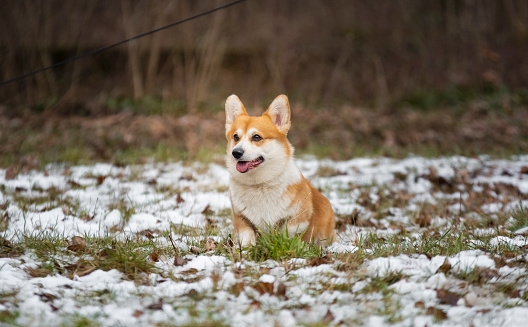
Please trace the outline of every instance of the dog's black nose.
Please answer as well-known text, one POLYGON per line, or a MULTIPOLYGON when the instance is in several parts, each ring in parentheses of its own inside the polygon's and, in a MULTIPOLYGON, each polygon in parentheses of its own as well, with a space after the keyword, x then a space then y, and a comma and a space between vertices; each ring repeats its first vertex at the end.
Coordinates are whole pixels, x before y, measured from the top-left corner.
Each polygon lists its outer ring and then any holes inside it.
POLYGON ((241 158, 244 153, 244 150, 240 148, 235 148, 232 152, 233 157, 236 159, 237 159, 241 158))

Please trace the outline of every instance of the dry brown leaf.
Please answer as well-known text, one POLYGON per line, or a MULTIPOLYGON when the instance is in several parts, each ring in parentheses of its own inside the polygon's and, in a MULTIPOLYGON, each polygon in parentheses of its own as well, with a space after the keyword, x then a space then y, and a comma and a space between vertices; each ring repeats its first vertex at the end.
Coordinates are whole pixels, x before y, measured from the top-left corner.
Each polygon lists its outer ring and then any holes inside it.
POLYGON ((153 310, 162 310, 163 304, 162 300, 160 298, 159 302, 155 303, 152 304, 146 307, 146 309, 153 310))
POLYGON ((189 259, 185 259, 178 256, 175 256, 174 261, 174 266, 182 266, 188 263, 189 261, 189 259))
POLYGON ((12 180, 16 178, 18 174, 18 169, 17 169, 13 166, 11 166, 7 168, 5 172, 5 180, 12 180))
POLYGON ((423 301, 419 301, 415 303, 414 307, 420 309, 424 309, 425 307, 425 303, 423 301))
POLYGON ((419 227, 423 227, 422 228, 430 226, 431 222, 431 214, 428 212, 420 212, 420 214, 416 222, 419 226, 419 227))
POLYGON ((262 302, 255 300, 251 302, 249 306, 252 309, 260 309, 261 307, 261 303, 262 302))
POLYGON ((67 179, 67 183, 71 188, 78 189, 76 188, 81 188, 81 185, 73 180, 69 179, 68 181, 67 179))
POLYGON ((237 282, 231 287, 230 292, 235 295, 237 296, 245 290, 245 284, 242 282, 237 282))
POLYGON ((84 215, 78 218, 86 222, 91 221, 94 217, 95 216, 91 216, 87 214, 84 215))
POLYGON ((157 250, 155 251, 150 254, 149 255, 150 260, 154 262, 158 262, 159 260, 159 251, 157 250))
POLYGON ((235 244, 232 239, 230 234, 228 238, 223 244, 222 242, 222 247, 223 247, 229 251, 233 248, 234 248, 235 244))
POLYGON ((203 215, 210 216, 214 214, 214 210, 213 212, 210 208, 210 205, 208 205, 203 209, 202 213, 203 215))
POLYGON ((437 297, 439 300, 441 304, 447 304, 452 306, 456 306, 458 301, 461 297, 460 295, 443 289, 439 289, 441 290, 437 290, 437 297))
POLYGON ((101 185, 105 180, 108 176, 106 175, 100 175, 96 177, 97 183, 97 185, 101 185))
POLYGON ((220 271, 216 270, 214 270, 211 274, 211 276, 210 277, 213 282, 214 287, 216 288, 221 280, 222 280, 222 273, 220 271))
POLYGON ((482 309, 478 310, 475 312, 480 313, 485 314, 490 312, 493 310, 489 309, 482 309))
POLYGON ((317 257, 310 260, 309 265, 312 266, 318 266, 324 264, 329 264, 334 262, 334 261, 333 257, 329 254, 324 255, 326 256, 321 257, 317 257))
POLYGON ((210 217, 208 216, 206 216, 206 228, 213 228, 217 227, 218 223, 218 220, 210 217))
POLYGON ((80 277, 88 275, 97 269, 96 267, 92 265, 87 263, 83 264, 76 264, 78 263, 70 265, 63 267, 66 269, 72 272, 68 274, 68 278, 73 278, 75 274, 76 275, 80 277))
POLYGON ((509 258, 509 259, 517 257, 518 255, 517 253, 508 251, 509 252, 504 252, 504 254, 505 258, 509 258))
POLYGON ((265 267, 260 267, 259 269, 262 274, 269 274, 269 273, 271 270, 271 268, 265 267))
POLYGON ((446 276, 449 273, 452 267, 450 263, 449 263, 447 259, 445 259, 444 263, 441 265, 437 271, 437 274, 439 271, 444 273, 446 276))
POLYGON ((132 316, 137 318, 143 315, 144 313, 143 311, 139 310, 135 310, 133 314, 134 315, 132 316))
POLYGON ((178 193, 176 199, 177 206, 175 207, 179 207, 180 204, 185 202, 186 201, 182 198, 181 193, 178 193))
POLYGON ((323 323, 327 324, 331 323, 334 319, 335 318, 329 308, 326 313, 322 320, 323 323))
POLYGON ((102 249, 104 250, 101 250, 98 254, 99 257, 107 257, 108 255, 107 249, 102 249))
POLYGON ((258 291, 260 295, 267 294, 273 295, 274 288, 274 284, 272 283, 262 282, 260 281, 256 283, 251 287, 258 291))
POLYGON ((199 271, 195 268, 190 268, 190 269, 180 272, 180 274, 185 275, 194 275, 199 271))
POLYGON ((148 229, 138 232, 138 234, 146 237, 150 239, 151 239, 155 238, 154 231, 150 230, 151 229, 148 229))
POLYGON ((432 315, 434 318, 434 319, 438 321, 447 319, 447 313, 444 311, 440 309, 432 307, 428 307, 427 310, 426 314, 428 315, 432 315))
POLYGON ((498 276, 499 275, 498 271, 494 269, 481 267, 478 267, 475 269, 478 273, 479 279, 486 280, 486 281, 498 276))
POLYGON ((59 297, 50 293, 33 293, 38 296, 44 302, 51 302, 58 298, 59 297))
POLYGON ((189 297, 194 299, 198 298, 199 294, 197 290, 196 292, 196 289, 192 288, 194 289, 190 289, 186 294, 186 296, 190 296, 189 297))
POLYGON ((61 208, 64 215, 69 215, 70 213, 70 209, 65 203, 61 208))
POLYGON ((86 243, 85 239, 79 236, 74 236, 71 241, 68 242, 69 245, 68 245, 67 249, 74 252, 79 252, 85 249, 86 245, 86 243))
POLYGON ((204 249, 207 252, 215 250, 217 245, 215 241, 211 238, 209 238, 206 243, 204 249))
POLYGON ((150 185, 154 186, 157 185, 157 180, 155 179, 151 179, 147 181, 147 184, 150 185))
POLYGON ((6 247, 11 248, 11 242, 8 240, 4 238, 0 237, 0 245, 6 247))
POLYGON ((47 269, 41 268, 37 268, 27 267, 29 268, 25 269, 26 271, 30 276, 31 277, 45 277, 49 275, 50 273, 51 272, 47 269))
POLYGON ((282 297, 287 298, 286 293, 286 286, 282 283, 278 283, 276 293, 276 295, 282 297))
POLYGON ((180 177, 180 180, 191 181, 194 179, 192 173, 186 173, 180 177))
POLYGON ((233 269, 232 267, 232 271, 236 278, 240 278, 244 277, 246 270, 243 268, 238 267, 234 267, 233 269))

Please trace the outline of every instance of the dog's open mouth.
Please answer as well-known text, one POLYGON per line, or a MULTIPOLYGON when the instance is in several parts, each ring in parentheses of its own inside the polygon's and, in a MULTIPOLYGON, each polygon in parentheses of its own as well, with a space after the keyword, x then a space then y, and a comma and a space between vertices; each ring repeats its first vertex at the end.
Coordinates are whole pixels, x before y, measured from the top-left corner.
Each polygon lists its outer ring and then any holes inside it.
POLYGON ((264 158, 262 156, 252 161, 238 161, 236 164, 236 169, 241 173, 245 173, 254 168, 258 167, 264 160, 264 158))

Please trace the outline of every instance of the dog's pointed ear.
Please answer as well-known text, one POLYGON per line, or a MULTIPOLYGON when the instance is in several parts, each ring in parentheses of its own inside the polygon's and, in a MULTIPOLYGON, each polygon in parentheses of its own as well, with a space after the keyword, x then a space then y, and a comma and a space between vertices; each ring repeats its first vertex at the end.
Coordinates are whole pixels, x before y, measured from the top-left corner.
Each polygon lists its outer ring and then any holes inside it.
POLYGON ((290 109, 289 102, 287 96, 283 95, 278 95, 271 104, 268 109, 265 113, 271 118, 272 122, 276 125, 280 132, 287 134, 291 124, 290 121, 290 109))
POLYGON ((242 103, 239 98, 235 95, 233 94, 228 97, 225 104, 226 120, 226 131, 230 130, 231 126, 238 116, 243 115, 247 115, 247 113, 242 103))

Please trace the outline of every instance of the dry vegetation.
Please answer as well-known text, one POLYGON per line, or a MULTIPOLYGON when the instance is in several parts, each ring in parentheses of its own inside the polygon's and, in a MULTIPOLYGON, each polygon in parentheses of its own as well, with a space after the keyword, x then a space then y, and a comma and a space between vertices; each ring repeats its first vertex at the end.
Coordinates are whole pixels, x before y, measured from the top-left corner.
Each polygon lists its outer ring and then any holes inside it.
MULTIPOLYGON (((24 108, 77 114, 86 113, 94 114, 109 112, 108 99, 154 97, 164 101, 181 102, 186 109, 193 110, 205 104, 217 103, 234 91, 254 103, 274 97, 275 93, 284 92, 297 101, 310 104, 363 103, 371 101, 379 107, 385 107, 407 95, 426 90, 447 88, 452 85, 478 88, 485 84, 502 85, 514 90, 527 85, 528 61, 524 55, 528 50, 528 7, 527 3, 508 0, 496 1, 423 1, 404 0, 395 2, 375 1, 274 1, 248 1, 241 4, 112 50, 1 88, 0 97, 7 111, 24 108)), ((0 4, 0 58, 1 65, 0 78, 4 80, 86 51, 116 42, 224 4, 229 1, 141 1, 134 2, 80 1, 65 4, 61 1, 34 2, 4 1, 0 4)), ((163 110, 172 114, 174 105, 163 110)))
MULTIPOLYGON (((82 60, 0 87, 0 166, 15 164, 23 166, 52 161, 81 162, 99 160, 126 163, 148 155, 160 159, 209 158, 223 149, 222 104, 228 94, 237 93, 249 107, 264 107, 278 93, 287 93, 293 105, 292 141, 297 150, 335 158, 348 158, 355 155, 377 155, 404 156, 410 153, 430 155, 455 154, 471 155, 485 153, 504 155, 527 152, 528 132, 523 127, 528 118, 528 73, 528 61, 523 54, 528 52, 528 4, 512 1, 352 1, 250 1, 82 60)), ((0 9, 0 80, 4 80, 73 56, 162 26, 227 3, 223 1, 164 1, 127 2, 79 1, 68 3, 61 2, 1 1, 0 9)))
MULTIPOLYGON (((493 109, 491 100, 485 101, 473 100, 468 104, 457 105, 454 109, 418 111, 407 108, 390 111, 343 106, 314 110, 301 105, 294 105, 292 114, 293 124, 289 137, 299 154, 307 153, 335 159, 345 159, 350 157, 379 155, 397 157, 403 157, 411 153, 432 156, 456 154, 470 156, 486 153, 497 156, 526 153, 528 149, 528 131, 525 127, 528 117, 527 100, 510 94, 495 96, 501 103, 501 109, 493 109)), ((0 166, 16 165, 20 169, 35 168, 43 163, 60 161, 74 163, 100 161, 106 161, 122 164, 142 162, 144 157, 154 157, 158 162, 185 159, 210 161, 215 154, 224 152, 225 141, 223 133, 224 110, 220 112, 200 113, 189 115, 145 115, 128 113, 91 117, 73 117, 33 115, 25 117, 0 117, 0 166)))

